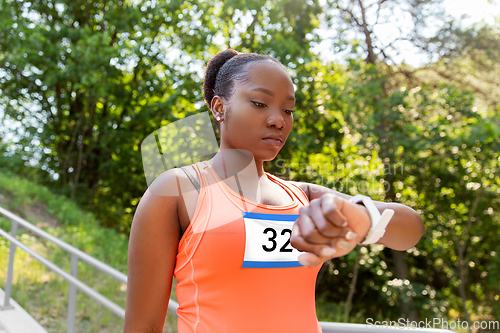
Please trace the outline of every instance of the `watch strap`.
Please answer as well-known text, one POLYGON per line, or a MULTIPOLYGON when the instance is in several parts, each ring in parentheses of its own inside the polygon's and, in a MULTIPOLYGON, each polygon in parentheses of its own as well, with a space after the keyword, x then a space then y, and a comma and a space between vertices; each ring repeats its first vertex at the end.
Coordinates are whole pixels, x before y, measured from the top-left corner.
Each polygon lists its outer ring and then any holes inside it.
POLYGON ((362 195, 356 195, 350 199, 351 202, 356 203, 362 203, 367 209, 370 216, 371 222, 371 227, 366 237, 360 244, 364 245, 376 243, 385 233, 386 228, 391 219, 394 214, 394 210, 390 209, 386 209, 380 214, 379 210, 375 205, 370 197, 362 195))

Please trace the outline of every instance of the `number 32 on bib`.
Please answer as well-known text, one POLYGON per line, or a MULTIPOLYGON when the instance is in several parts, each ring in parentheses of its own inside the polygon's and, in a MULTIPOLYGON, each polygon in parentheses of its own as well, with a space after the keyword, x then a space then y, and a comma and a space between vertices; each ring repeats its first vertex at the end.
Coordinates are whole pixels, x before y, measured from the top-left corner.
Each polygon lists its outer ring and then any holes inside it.
POLYGON ((298 261, 298 256, 301 252, 291 246, 290 241, 292 227, 299 215, 266 214, 261 213, 243 212, 246 239, 244 259, 242 267, 253 268, 293 267, 299 267, 303 266, 298 261))

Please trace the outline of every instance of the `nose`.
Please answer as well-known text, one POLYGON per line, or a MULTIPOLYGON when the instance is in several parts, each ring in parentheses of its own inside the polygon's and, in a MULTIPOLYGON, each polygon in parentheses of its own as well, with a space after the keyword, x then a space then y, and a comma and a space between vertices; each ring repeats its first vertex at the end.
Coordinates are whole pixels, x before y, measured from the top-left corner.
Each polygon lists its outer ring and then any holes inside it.
POLYGON ((284 113, 282 110, 274 109, 270 112, 266 124, 269 127, 273 127, 273 126, 279 129, 282 129, 286 124, 284 117, 284 113))

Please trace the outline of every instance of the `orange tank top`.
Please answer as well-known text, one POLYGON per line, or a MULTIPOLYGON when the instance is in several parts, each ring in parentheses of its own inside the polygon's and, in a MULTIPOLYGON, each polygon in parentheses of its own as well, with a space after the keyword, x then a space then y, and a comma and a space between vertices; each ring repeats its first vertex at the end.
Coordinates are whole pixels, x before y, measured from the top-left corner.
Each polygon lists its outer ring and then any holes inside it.
POLYGON ((178 333, 253 333, 258 332, 317 333, 322 332, 316 316, 315 305, 315 282, 320 266, 313 268, 300 265, 297 260, 299 252, 289 244, 292 224, 298 218, 299 208, 309 204, 306 194, 295 185, 288 184, 268 173, 268 178, 285 189, 294 202, 284 206, 267 206, 250 201, 235 192, 220 179, 214 169, 207 162, 200 162, 193 165, 200 181, 201 188, 192 221, 179 242, 174 275, 177 281, 176 290, 178 305, 178 333))

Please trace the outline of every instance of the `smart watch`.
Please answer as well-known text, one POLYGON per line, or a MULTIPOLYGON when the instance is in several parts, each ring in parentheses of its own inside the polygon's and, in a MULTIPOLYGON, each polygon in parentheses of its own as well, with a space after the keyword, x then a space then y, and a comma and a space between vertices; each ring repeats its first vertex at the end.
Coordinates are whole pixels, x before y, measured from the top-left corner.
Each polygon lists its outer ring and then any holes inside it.
POLYGON ((379 210, 375 205, 370 197, 362 195, 356 195, 349 200, 350 202, 363 204, 367 209, 369 213, 371 221, 371 227, 367 235, 363 241, 358 244, 364 245, 376 243, 385 233, 386 228, 389 222, 394 214, 394 210, 390 209, 386 209, 380 214, 379 210))

